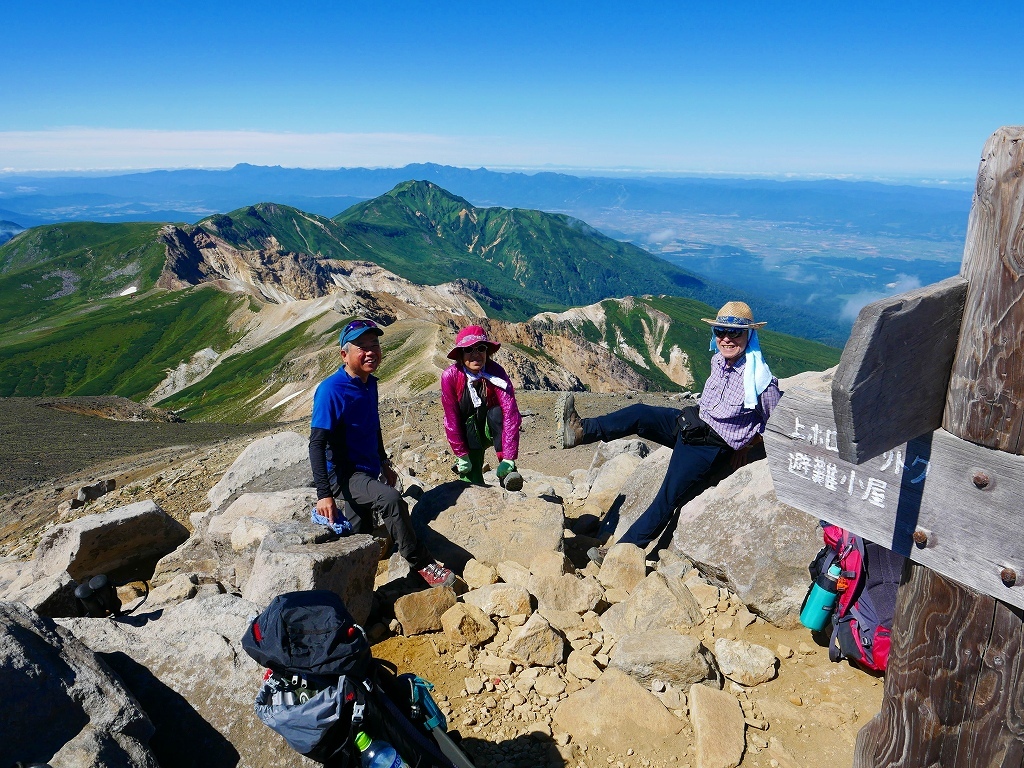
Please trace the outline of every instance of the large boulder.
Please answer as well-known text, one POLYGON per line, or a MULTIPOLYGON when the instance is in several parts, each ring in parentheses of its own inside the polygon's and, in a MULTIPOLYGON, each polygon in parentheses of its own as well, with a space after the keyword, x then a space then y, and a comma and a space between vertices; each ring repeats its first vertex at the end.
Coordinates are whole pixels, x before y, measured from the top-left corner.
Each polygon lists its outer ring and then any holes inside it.
POLYGON ((613 540, 617 541, 650 505, 654 498, 664 479, 672 452, 671 448, 661 446, 644 459, 622 485, 620 491, 623 501, 617 511, 617 520, 613 540))
POLYGON ((251 574, 244 587, 243 597, 263 608, 277 595, 290 591, 323 589, 333 591, 339 595, 356 621, 362 625, 368 617, 371 609, 375 572, 381 553, 380 542, 372 536, 363 534, 352 535, 316 544, 293 537, 273 534, 264 539, 256 555, 251 574))
POLYGON ((312 473, 309 462, 308 438, 288 430, 253 441, 246 447, 218 482, 207 494, 212 513, 217 514, 243 493, 266 492, 308 487, 312 485, 312 473))
POLYGON ((696 684, 691 687, 689 695, 691 720, 695 730, 695 748, 698 765, 702 768, 736 768, 740 763, 745 745, 743 712, 737 699, 727 692, 696 684))
POLYGON ((316 504, 316 488, 309 487, 262 493, 246 493, 239 496, 221 513, 210 517, 205 536, 216 539, 230 541, 233 533, 243 519, 247 518, 259 520, 272 524, 289 521, 309 520, 311 508, 316 504))
POLYGON ((108 574, 118 571, 141 571, 129 574, 136 577, 148 577, 155 562, 161 557, 171 552, 188 538, 188 530, 167 514, 153 501, 147 500, 115 509, 109 512, 86 516, 72 522, 56 526, 44 535, 36 549, 34 559, 39 569, 47 575, 58 574, 65 571, 75 580, 80 582, 100 573, 108 574))
POLYGON ((570 733, 576 741, 587 743, 598 743, 614 753, 625 754, 630 750, 634 750, 658 765, 667 765, 669 756, 685 754, 688 748, 687 739, 681 735, 684 725, 683 721, 672 715, 654 695, 626 673, 610 667, 591 685, 561 701, 554 713, 554 725, 557 730, 570 733))
POLYGON ((0 688, 4 696, 1 753, 6 759, 2 763, 48 763, 56 767, 70 766, 122 768, 135 767, 155 768, 159 764, 149 746, 155 728, 135 698, 107 665, 68 631, 51 620, 41 618, 19 603, 0 602, 0 688))
POLYGON ((704 613, 693 596, 679 578, 654 572, 641 581, 627 599, 612 606, 600 616, 601 628, 613 637, 617 638, 658 629, 669 629, 680 630, 699 625, 704 621, 704 613))
POLYGON ((656 629, 644 633, 620 637, 612 652, 610 665, 629 674, 648 687, 656 679, 687 687, 694 683, 709 683, 717 686, 719 678, 715 671, 714 663, 708 659, 710 655, 699 640, 669 629, 656 629))
POLYGON ((632 439, 622 439, 600 444, 587 475, 588 495, 581 512, 601 516, 609 510, 619 497, 624 484, 651 451, 643 441, 632 439))
POLYGON ((562 549, 564 518, 561 505, 542 498, 525 497, 521 494, 507 494, 499 488, 470 485, 460 482, 450 482, 427 491, 416 504, 412 515, 417 534, 436 558, 460 571, 472 557, 482 562, 495 564, 511 560, 527 566, 538 552, 562 549))
POLYGON ((253 704, 264 670, 242 650, 240 639, 259 606, 230 594, 201 596, 164 609, 114 622, 107 619, 62 619, 58 622, 90 647, 114 670, 147 713, 156 729, 149 746, 159 765, 256 766, 267 768, 314 768, 319 765, 300 756, 256 717, 253 704))
POLYGON ((672 542, 672 549, 690 558, 704 575, 733 592, 753 611, 777 626, 788 628, 797 626, 800 607, 808 586, 807 566, 821 547, 821 536, 814 518, 777 500, 767 461, 756 461, 742 468, 686 505, 681 511, 672 542))

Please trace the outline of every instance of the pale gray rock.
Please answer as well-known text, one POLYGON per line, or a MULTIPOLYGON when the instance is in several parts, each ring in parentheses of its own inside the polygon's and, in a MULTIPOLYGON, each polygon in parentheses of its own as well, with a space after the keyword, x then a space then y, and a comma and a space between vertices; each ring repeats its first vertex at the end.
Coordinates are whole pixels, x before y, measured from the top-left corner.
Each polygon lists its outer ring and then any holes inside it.
POLYGON ((513 666, 513 661, 507 658, 502 657, 489 654, 482 654, 475 663, 478 670, 489 676, 506 676, 511 673, 513 666))
POLYGON ((603 673, 595 662, 593 656, 582 651, 575 650, 570 653, 566 663, 566 671, 581 680, 595 680, 603 673))
POLYGON ((370 535, 356 534, 310 546, 307 542, 296 543, 287 537, 269 536, 264 539, 256 555, 251 575, 245 585, 242 596, 260 607, 265 607, 276 595, 297 590, 327 589, 338 594, 356 621, 361 624, 368 618, 372 601, 372 593, 376 568, 381 552, 379 541, 370 535))
POLYGON ((705 614, 692 595, 679 579, 673 578, 654 572, 647 576, 624 601, 610 607, 600 618, 601 627, 607 633, 616 638, 639 633, 654 629, 683 629, 702 624, 705 614))
POLYGON ((610 666, 622 670, 648 687, 654 679, 685 686, 695 683, 707 683, 717 685, 718 678, 708 653, 699 640, 669 629, 653 629, 642 634, 628 635, 619 638, 610 656, 610 666))
POLYGON ((590 483, 590 489, 583 510, 600 516, 607 512, 617 500, 624 485, 628 479, 643 461, 643 457, 637 454, 623 452, 610 458, 607 462, 601 465, 599 470, 592 472, 593 478, 590 483))
POLYGON ((194 574, 186 574, 182 573, 166 584, 151 590, 145 604, 147 609, 175 604, 194 597, 198 591, 198 577, 194 574))
POLYGON ((530 576, 530 571, 528 567, 517 562, 509 561, 505 561, 498 564, 497 569, 502 581, 506 583, 528 588, 530 576))
POLYGON ((529 592, 537 599, 538 605, 545 610, 568 611, 580 614, 593 610, 602 602, 604 590, 593 576, 586 576, 581 578, 574 574, 565 573, 557 576, 547 575, 531 575, 528 585, 529 592))
POLYGON ((55 768, 70 766, 122 768, 158 768, 157 760, 149 747, 155 728, 136 699, 107 664, 68 631, 17 603, 0 602, 0 688, 4 696, 1 752, 6 759, 5 764, 47 762, 55 768))
POLYGON ((496 568, 492 565, 480 562, 474 559, 470 559, 464 567, 462 575, 470 589, 475 589, 499 582, 499 576, 496 568))
POLYGON ((543 551, 536 554, 529 563, 529 569, 532 575, 541 576, 559 577, 563 574, 573 573, 575 569, 566 555, 560 551, 543 551))
POLYGON ((772 651, 762 646, 739 640, 730 640, 723 637, 715 640, 714 652, 719 668, 724 676, 746 686, 754 686, 772 679, 776 676, 778 660, 772 651))
POLYGON ((702 608, 706 610, 710 610, 716 608, 720 600, 720 591, 719 587, 711 584, 699 577, 687 579, 684 583, 702 608))
POLYGON ((727 692, 696 684, 691 686, 689 696, 690 718, 694 728, 697 763, 702 768, 736 768, 741 761, 745 745, 744 734, 744 716, 738 700, 727 692))
POLYGON ((651 749, 656 747, 661 754, 685 754, 688 748, 687 740, 681 733, 685 723, 670 713, 654 695, 631 677, 619 670, 609 668, 594 683, 562 700, 555 711, 553 724, 557 730, 570 733, 575 741, 585 743, 597 743, 614 753, 624 755, 631 749, 650 758, 658 757, 651 749))
POLYGON ((146 711, 156 729, 149 746, 160 765, 257 766, 269 768, 315 768, 317 764, 296 754, 283 739, 258 720, 252 705, 265 671, 242 650, 240 639, 259 607, 232 594, 197 597, 165 609, 131 616, 122 622, 105 619, 62 619, 58 621, 98 654, 113 669, 146 711))
POLYGON ((617 541, 650 505, 665 477, 671 455, 671 448, 662 446, 655 450, 642 461, 623 484, 620 490, 623 501, 618 510, 618 521, 612 540, 617 541))
POLYGON ((29 561, 17 573, 13 580, 0 593, 0 599, 23 603, 41 616, 52 617, 78 616, 79 610, 74 594, 77 583, 64 571, 53 574, 45 574, 35 562, 29 561))
POLYGON ((557 674, 553 673, 539 675, 534 682, 534 690, 540 695, 549 698, 557 697, 565 691, 566 687, 565 681, 560 678, 557 674))
POLYGON ((394 604, 395 617, 402 626, 403 633, 408 636, 442 630, 441 616, 456 603, 456 594, 450 587, 435 587, 405 595, 397 599, 394 604))
POLYGON ((527 567, 538 552, 561 550, 564 521, 561 505, 541 498, 530 498, 520 494, 506 494, 500 488, 484 487, 455 482, 439 486, 425 493, 413 510, 412 517, 418 535, 436 557, 460 572, 471 557, 483 562, 496 563, 512 560, 527 567))
POLYGON ((530 593, 523 587, 510 584, 490 584, 470 591, 463 595, 463 600, 480 608, 490 617, 508 617, 521 614, 530 614, 532 610, 530 593))
POLYGON ((808 586, 807 567, 821 546, 821 536, 814 517, 777 501, 767 461, 756 461, 742 468, 682 508, 671 548, 692 559, 702 573, 734 593, 754 612, 775 625, 786 628, 798 626, 799 611, 808 586))
MULTIPOLYGON (((316 503, 316 488, 298 488, 280 491, 261 493, 246 493, 239 496, 221 513, 210 517, 205 535, 211 539, 226 540, 231 538, 240 521, 246 518, 260 520, 270 524, 295 520, 309 521, 311 509, 316 503)), ((268 524, 268 529, 275 527, 268 524)))
POLYGON ((646 559, 644 550, 632 544, 616 544, 610 548, 602 564, 597 579, 606 589, 622 589, 630 593, 646 576, 646 559))
POLYGON ((286 431, 255 440, 246 447, 207 495, 212 512, 216 514, 241 495, 248 492, 266 492, 308 487, 312 485, 312 474, 309 463, 308 437, 290 431, 286 431))
POLYGON ((557 610, 549 607, 541 607, 538 612, 552 627, 561 632, 583 629, 584 625, 583 617, 579 613, 572 611, 557 610))
POLYGON ((167 514, 150 499, 118 508, 108 512, 85 516, 69 523, 59 525, 45 533, 35 551, 34 558, 37 567, 43 574, 52 575, 65 571, 76 581, 80 582, 98 574, 124 570, 148 570, 157 559, 171 552, 188 538, 188 530, 167 514))
POLYGON ((646 458, 651 452, 650 446, 642 440, 634 438, 625 438, 606 442, 599 443, 591 463, 581 481, 588 486, 593 486, 597 481, 607 463, 620 456, 626 455, 634 457, 639 460, 646 458))
POLYGON ((536 666, 552 667, 562 662, 565 657, 566 646, 565 639, 542 617, 535 612, 524 625, 513 630, 509 639, 502 649, 502 654, 525 667, 536 666))
POLYGON ((474 605, 463 603, 456 603, 442 615, 442 626, 447 637, 452 644, 457 647, 466 645, 475 647, 484 644, 497 634, 497 627, 481 609, 474 605))

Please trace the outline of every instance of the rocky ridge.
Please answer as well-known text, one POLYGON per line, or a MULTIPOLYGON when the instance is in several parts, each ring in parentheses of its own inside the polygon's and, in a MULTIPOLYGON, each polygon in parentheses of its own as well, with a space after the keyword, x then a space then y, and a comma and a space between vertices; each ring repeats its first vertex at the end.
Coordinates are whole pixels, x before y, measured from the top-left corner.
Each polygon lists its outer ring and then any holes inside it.
MULTIPOLYGON (((434 414, 426 403, 402 409, 403 423, 389 434, 389 447, 406 472, 405 483, 426 487, 413 512, 423 534, 473 556, 457 563, 468 588, 461 596, 446 590, 411 591, 396 557, 377 566, 381 546, 370 536, 333 540, 308 523, 309 490, 302 482, 304 437, 286 432, 252 442, 207 494, 206 506, 187 519, 193 534, 180 548, 169 538, 138 623, 74 618, 56 619, 108 663, 119 680, 135 695, 157 730, 148 747, 163 763, 194 748, 171 735, 186 722, 216 765, 234 750, 238 765, 301 763, 251 715, 251 701, 260 672, 237 646, 245 618, 285 588, 327 586, 341 592, 361 616, 368 616, 376 653, 435 682, 439 701, 478 764, 515 765, 812 765, 847 760, 859 722, 878 708, 878 682, 844 665, 832 665, 806 632, 792 627, 793 603, 766 622, 769 605, 787 605, 785 586, 746 597, 743 573, 732 575, 724 562, 696 562, 679 540, 652 565, 636 547, 617 547, 599 569, 584 557, 596 517, 621 502, 626 484, 636 479, 638 489, 657 482, 656 453, 636 440, 569 451, 549 451, 550 411, 528 414, 521 463, 528 484, 519 495, 491 488, 464 488, 454 498, 434 414), (498 520, 527 519, 529 532, 505 535, 501 550, 482 548, 488 540, 486 512, 498 520), (213 688, 196 677, 197 668, 217 682, 213 688), (376 607, 359 599, 375 593, 376 607)), ((820 540, 808 520, 803 553, 772 537, 780 510, 771 511, 771 489, 757 478, 765 462, 756 462, 738 484, 762 500, 749 508, 765 509, 759 545, 794 563, 792 572, 762 563, 756 582, 806 583, 806 574, 795 575, 820 540)), ((107 509, 58 527, 64 541, 71 526, 102 528, 111 515, 133 516, 118 506, 117 491, 87 505, 85 512, 107 509)), ((73 571, 78 550, 47 545, 29 562, 47 574, 73 571)), ((710 520, 737 491, 726 481, 700 498, 710 520)), ((580 398, 582 410, 606 410, 613 401, 597 396, 580 398)), ((24 562, 6 564, 8 594, 10 572, 27 568, 24 562)), ((124 589, 125 602, 140 599, 131 589, 124 589)))

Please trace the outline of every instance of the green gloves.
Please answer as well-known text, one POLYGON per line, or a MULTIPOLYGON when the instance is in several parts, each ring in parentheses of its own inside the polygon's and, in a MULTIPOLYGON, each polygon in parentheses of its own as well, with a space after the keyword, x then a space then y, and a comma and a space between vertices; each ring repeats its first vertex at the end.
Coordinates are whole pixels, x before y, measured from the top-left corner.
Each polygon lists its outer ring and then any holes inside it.
POLYGON ((499 479, 503 478, 511 472, 516 471, 515 462, 512 460, 503 460, 497 465, 496 474, 499 479))
POLYGON ((468 475, 472 469, 472 463, 468 457, 458 457, 456 464, 456 472, 460 475, 468 475))

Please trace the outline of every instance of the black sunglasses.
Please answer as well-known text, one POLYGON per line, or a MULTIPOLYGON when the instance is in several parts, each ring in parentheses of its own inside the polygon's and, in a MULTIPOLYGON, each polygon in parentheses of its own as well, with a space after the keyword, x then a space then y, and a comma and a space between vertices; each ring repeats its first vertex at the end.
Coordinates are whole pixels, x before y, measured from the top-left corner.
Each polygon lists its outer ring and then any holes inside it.
POLYGON ((489 346, 486 342, 481 342, 469 347, 464 348, 464 353, 487 353, 489 350, 489 346))
POLYGON ((746 329, 741 329, 717 327, 713 327, 713 332, 715 337, 720 338, 726 337, 730 339, 736 339, 742 336, 746 333, 746 329))
POLYGON ((345 327, 344 332, 365 328, 378 328, 377 324, 371 320, 354 320, 345 327))

